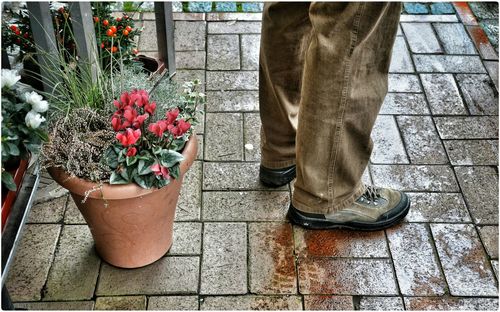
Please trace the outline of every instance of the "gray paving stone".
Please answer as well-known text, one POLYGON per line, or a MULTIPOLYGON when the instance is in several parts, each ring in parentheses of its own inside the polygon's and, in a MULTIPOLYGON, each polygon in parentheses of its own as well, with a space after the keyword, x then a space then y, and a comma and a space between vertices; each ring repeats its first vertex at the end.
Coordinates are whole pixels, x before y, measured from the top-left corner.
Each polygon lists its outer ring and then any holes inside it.
POLYGON ((493 41, 488 39, 487 32, 488 26, 482 22, 478 25, 471 25, 465 26, 474 43, 476 48, 479 52, 482 59, 487 60, 498 60, 498 53, 495 49, 493 45, 492 46, 493 41))
POLYGON ((180 51, 175 53, 175 57, 176 65, 177 69, 205 69, 206 55, 205 51, 180 51))
POLYGON ((456 296, 498 296, 498 288, 491 268, 474 226, 470 224, 431 224, 431 228, 435 241, 436 246, 445 276, 448 283, 451 295, 456 296))
POLYGON ((209 21, 261 21, 262 17, 262 13, 247 13, 239 12, 235 13, 227 12, 214 12, 210 13, 206 13, 206 20, 209 21))
POLYGON ((434 32, 430 23, 401 23, 401 26, 406 36, 410 50, 414 53, 441 53, 442 51, 438 40, 434 32))
POLYGON ((66 196, 68 197, 66 211, 64 217, 64 223, 67 224, 86 224, 86 222, 83 216, 80 212, 71 196, 66 196))
POLYGON ((201 275, 200 294, 220 295, 225 294, 247 294, 247 228, 245 223, 205 223, 203 235, 203 256, 201 268, 201 275))
POLYGON ((446 290, 446 282, 440 270, 433 247, 431 236, 425 224, 413 224, 405 223, 387 230, 388 240, 401 293, 408 296, 431 296, 436 295, 440 296, 444 294, 446 290))
POLYGON ((236 161, 243 160, 243 116, 239 113, 206 113, 206 126, 207 124, 205 151, 205 159, 211 161, 236 161))
POLYGON ((385 98, 379 114, 404 114, 408 115, 421 114, 430 114, 425 98, 423 94, 405 93, 388 93, 385 98))
POLYGON ((193 311, 194 310, 198 310, 199 305, 198 296, 153 296, 148 298, 148 310, 189 310, 193 311))
POLYGON ((446 149, 450 160, 451 165, 498 165, 498 140, 443 140, 446 149))
POLYGON ((66 205, 67 196, 63 196, 46 202, 33 205, 30 211, 28 219, 28 223, 59 223, 63 218, 64 213, 66 205))
POLYGON ((466 115, 467 112, 452 74, 421 74, 420 76, 432 113, 436 115, 466 115))
POLYGON ((473 43, 469 37, 464 27, 461 23, 437 23, 433 25, 440 40, 444 48, 444 51, 448 54, 477 54, 476 50, 473 43))
POLYGON ((119 297, 96 297, 95 310, 146 310, 146 296, 121 296, 119 297))
POLYGON ((415 63, 416 70, 419 72, 429 72, 452 73, 484 73, 486 72, 479 56, 444 55, 414 55, 413 59, 415 63))
POLYGON ((411 200, 411 207, 405 219, 409 222, 436 222, 461 223, 472 222, 470 217, 462 195, 458 193, 407 193, 411 200))
POLYGON ((206 297, 200 306, 201 310, 302 310, 302 300, 300 296, 265 296, 247 295, 245 296, 237 296, 223 297, 214 296, 206 297))
POLYGON ((96 294, 100 296, 132 295, 137 294, 151 295, 158 294, 179 294, 196 293, 198 289, 200 262, 199 257, 169 257, 162 258, 150 265, 132 270, 128 269, 120 269, 103 263, 100 274, 96 294))
POLYGON ((362 297, 359 306, 359 310, 382 311, 393 311, 398 310, 396 311, 404 310, 403 301, 400 297, 362 297))
POLYGON ((482 227, 478 227, 478 230, 483 244, 489 256, 494 259, 499 257, 498 256, 498 249, 499 249, 498 245, 499 241, 498 238, 499 234, 499 230, 498 226, 480 226, 482 227))
POLYGON ((196 155, 196 160, 203 160, 204 148, 204 135, 202 134, 198 134, 197 137, 199 143, 198 148, 197 157, 196 155))
POLYGON ((242 65, 242 69, 247 70, 259 70, 259 63, 260 41, 260 35, 241 35, 241 49, 242 65))
POLYGON ((260 115, 256 113, 250 114, 244 114, 244 155, 246 161, 260 161, 261 157, 261 153, 260 144, 261 146, 260 136, 261 124, 260 115))
POLYGON ((244 111, 259 111, 259 96, 258 91, 206 91, 207 99, 206 106, 207 112, 221 112, 244 111))
POLYGON ((470 212, 475 223, 480 224, 498 224, 498 176, 494 168, 490 167, 455 167, 455 171, 470 212))
POLYGON ((498 61, 484 61, 483 63, 487 70, 498 92, 499 88, 499 75, 498 70, 499 72, 499 66, 498 61))
POLYGON ((7 278, 5 284, 8 290, 12 301, 34 301, 41 300, 41 292, 46 281, 55 251, 57 242, 61 229, 61 225, 51 224, 29 224, 25 226, 19 246, 18 246, 7 278))
POLYGON ((101 260, 97 255, 94 248, 94 242, 88 225, 67 225, 63 227, 57 250, 46 284, 46 293, 43 299, 48 301, 69 300, 85 300, 92 299, 99 271, 101 260))
POLYGON ((66 311, 71 310, 94 310, 94 301, 58 301, 56 302, 22 302, 14 303, 14 307, 17 309, 34 310, 62 310, 66 311))
MULTIPOLYGON (((197 79, 201 82, 199 91, 204 92, 205 90, 205 70, 191 70, 177 69, 175 77, 174 75, 174 79, 179 85, 180 88, 184 82, 192 81, 196 79, 197 79)), ((195 128, 196 132, 197 133, 203 133, 203 118, 202 118, 200 123, 200 127, 195 128)))
POLYGON ((297 289, 293 237, 292 227, 290 223, 251 223, 248 225, 249 245, 249 289, 251 293, 258 294, 297 294, 297 289))
POLYGON ((458 22, 456 15, 447 14, 445 15, 418 15, 402 14, 400 20, 400 22, 458 22))
POLYGON ((300 227, 294 226, 295 253, 299 256, 304 257, 332 257, 355 258, 380 258, 389 257, 389 253, 385 236, 384 231, 362 232, 355 232, 347 230, 338 230, 334 231, 326 230, 307 230, 300 227))
POLYGON ((468 298, 438 297, 435 298, 431 297, 406 297, 404 298, 406 309, 409 310, 438 310, 445 311, 458 310, 471 311, 473 310, 494 311, 498 310, 498 298, 468 298))
POLYGON ((204 192, 203 197, 203 221, 285 221, 290 201, 290 196, 288 191, 283 191, 279 192, 273 191, 254 191, 250 192, 204 192))
POLYGON ((493 268, 495 275, 498 281, 499 274, 498 276, 499 266, 499 261, 497 260, 491 260, 491 264, 493 268))
POLYGON ((202 174, 202 163, 196 160, 193 165, 184 177, 179 199, 177 206, 175 220, 178 221, 189 221, 200 220, 201 204, 201 196, 202 174))
POLYGON ((187 222, 175 222, 173 228, 173 242, 171 247, 168 253, 170 255, 199 255, 201 252, 201 237, 202 225, 201 223, 187 222))
MULTIPOLYGON (((174 21, 201 21, 205 20, 206 16, 206 13, 185 12, 177 12, 173 11, 173 17, 174 21)), ((153 14, 153 20, 154 18, 154 12, 153 14)), ((181 5, 182 7, 182 2, 181 5)))
MULTIPOLYGON (((203 190, 269 190, 271 189, 261 184, 258 178, 260 163, 244 163, 240 162, 226 163, 209 163, 204 163, 204 171, 203 190)), ((286 186, 281 187, 277 190, 287 190, 286 186)))
POLYGON ((466 74, 462 75, 456 75, 457 81, 469 110, 472 115, 498 115, 498 94, 494 88, 495 88, 488 75, 484 74, 466 74))
POLYGON ((433 117, 438 131, 442 139, 491 139, 498 138, 498 117, 482 117, 433 117))
POLYGON ((388 79, 388 92, 412 92, 417 93, 422 91, 417 75, 409 74, 389 74, 388 79))
POLYGON ((240 69, 240 44, 238 35, 209 35, 207 41, 207 69, 212 70, 236 70, 240 69))
POLYGON ((439 165, 423 166, 425 165, 371 165, 372 177, 375 185, 384 186, 400 190, 413 191, 460 192, 452 170, 449 166, 439 165))
POLYGON ((298 265, 299 290, 301 294, 321 294, 350 295, 397 295, 397 289, 392 270, 391 264, 389 260, 381 259, 329 258, 300 258, 298 265))
POLYGON ((397 125, 393 116, 384 116, 382 115, 377 117, 371 136, 374 143, 374 148, 371 157, 372 163, 388 164, 397 163, 405 164, 409 163, 397 125))
POLYGON ((204 51, 206 42, 206 21, 176 21, 175 24, 174 38, 175 46, 175 51, 204 51))
POLYGON ((389 71, 391 73, 412 73, 415 71, 410 55, 409 51, 406 45, 405 40, 403 36, 397 36, 394 43, 391 61, 389 71))
POLYGON ((339 310, 354 310, 353 300, 351 296, 342 296, 320 295, 304 295, 304 309, 309 311, 314 310, 338 311, 339 310))
POLYGON ((446 153, 430 116, 397 116, 397 121, 403 137, 408 155, 412 164, 448 164, 448 159, 446 153))
POLYGON ((207 83, 206 90, 220 90, 224 91, 229 90, 258 90, 258 71, 210 71, 206 73, 207 77, 207 83))
POLYGON ((208 34, 249 34, 251 33, 256 34, 260 34, 261 30, 261 22, 232 21, 228 22, 208 22, 208 34))
POLYGON ((144 21, 143 22, 143 28, 140 36, 139 41, 138 47, 139 51, 158 51, 157 38, 156 22, 154 21, 146 20, 144 21))

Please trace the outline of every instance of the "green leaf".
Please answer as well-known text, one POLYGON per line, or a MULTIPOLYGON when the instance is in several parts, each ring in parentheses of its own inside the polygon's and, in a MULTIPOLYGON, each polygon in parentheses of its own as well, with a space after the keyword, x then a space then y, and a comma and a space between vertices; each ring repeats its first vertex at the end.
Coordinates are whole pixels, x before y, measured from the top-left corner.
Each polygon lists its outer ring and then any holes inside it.
POLYGON ((9 172, 5 171, 3 171, 1 175, 2 182, 8 189, 12 191, 16 191, 17 189, 17 187, 12 176, 9 172))
POLYGON ((183 155, 177 152, 170 150, 163 150, 160 160, 161 164, 166 167, 171 167, 178 163, 184 159, 183 155))
POLYGON ((8 143, 9 142, 2 142, 2 157, 8 157, 10 154, 10 149, 8 143))
POLYGON ((126 158, 124 150, 123 149, 118 153, 118 157, 117 159, 119 163, 121 163, 127 160, 126 159, 126 158))
POLYGON ((178 179, 180 175, 180 167, 181 166, 177 165, 175 166, 171 168, 170 168, 169 172, 171 176, 175 179, 178 179))
POLYGON ((154 155, 158 155, 162 153, 163 149, 160 147, 153 147, 152 150, 154 155))
POLYGON ((128 170, 124 169, 122 169, 120 173, 120 174, 126 181, 130 181, 130 176, 128 170))
POLYGON ((20 151, 17 145, 16 145, 12 143, 8 142, 7 144, 9 148, 9 153, 14 156, 18 156, 20 155, 20 151))
POLYGON ((115 169, 118 167, 118 158, 117 153, 116 153, 114 148, 112 147, 110 147, 106 150, 105 155, 105 160, 107 164, 110 168, 114 170, 115 169))
POLYGON ((120 174, 116 173, 116 171, 113 171, 110 178, 110 184, 128 184, 129 182, 123 178, 120 174))
POLYGON ((146 189, 151 188, 147 185, 145 177, 137 175, 133 177, 133 179, 135 183, 139 185, 141 187, 146 189))
POLYGON ((136 163, 138 159, 136 158, 138 157, 133 156, 129 157, 128 155, 126 158, 126 162, 127 166, 130 166, 136 163))
POLYGON ((40 144, 38 143, 34 143, 24 142, 24 145, 28 151, 29 150, 32 153, 37 153, 40 147, 40 144))
POLYGON ((138 169, 138 175, 144 175, 148 174, 152 172, 151 167, 152 163, 150 160, 149 162, 141 159, 139 161, 137 169, 138 169))

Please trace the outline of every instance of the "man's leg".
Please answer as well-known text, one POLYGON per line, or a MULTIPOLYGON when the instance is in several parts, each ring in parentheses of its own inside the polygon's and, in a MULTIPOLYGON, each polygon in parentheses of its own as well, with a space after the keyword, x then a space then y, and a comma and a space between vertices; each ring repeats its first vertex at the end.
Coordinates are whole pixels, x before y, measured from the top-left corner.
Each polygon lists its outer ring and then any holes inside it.
MULTIPOLYGON (((261 169, 261 178, 265 182, 266 177, 272 180, 271 169, 282 169, 295 165, 296 161, 295 150, 295 141, 301 92, 305 50, 309 44, 309 37, 311 26, 309 19, 309 9, 310 3, 265 3, 263 17, 260 57, 259 85, 260 114, 262 123, 261 138, 261 146, 262 156, 261 165, 266 168, 261 169)), ((270 180, 268 184, 274 184, 270 180)), ((295 174, 295 168, 293 174, 293 178, 295 174)))
MULTIPOLYGON (((292 203, 299 211, 317 214, 331 214, 352 205, 366 190, 360 179, 368 163, 373 145, 370 136, 376 118, 387 91, 387 79, 392 49, 396 34, 401 7, 399 3, 331 3, 312 3, 309 12, 312 26, 310 43, 306 51, 297 136, 297 177, 292 203)), ((406 196, 391 193, 384 203, 401 200, 398 196, 406 196)))

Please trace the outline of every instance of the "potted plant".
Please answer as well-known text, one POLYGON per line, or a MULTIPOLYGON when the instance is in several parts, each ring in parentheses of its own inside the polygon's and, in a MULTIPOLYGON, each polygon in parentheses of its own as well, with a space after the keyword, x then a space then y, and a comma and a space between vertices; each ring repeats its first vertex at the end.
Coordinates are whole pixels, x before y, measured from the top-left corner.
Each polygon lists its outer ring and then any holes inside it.
MULTIPOLYGON (((158 114, 157 104, 150 100, 148 92, 144 90, 136 90, 122 93, 119 98, 113 101, 115 109, 113 115, 107 118, 108 126, 115 134, 104 151, 101 164, 110 175, 109 182, 99 181, 92 181, 68 174, 64 168, 52 166, 47 170, 57 183, 68 189, 80 211, 89 225, 95 242, 98 254, 109 263, 122 268, 137 268, 151 263, 162 257, 171 246, 175 211, 184 175, 191 166, 196 156, 198 145, 196 137, 192 132, 192 123, 196 122, 197 106, 200 102, 200 94, 194 90, 198 82, 186 84, 186 93, 181 105, 169 108, 165 114, 158 114)), ((61 122, 55 126, 61 133, 69 129, 61 122)), ((46 147, 53 148, 50 142, 46 147)))
POLYGON ((43 100, 42 96, 33 91, 29 92, 27 88, 23 88, 18 81, 22 78, 13 70, 2 69, 1 79, 2 99, 2 132, 1 136, 2 154, 1 158, 2 164, 2 231, 15 198, 28 164, 30 153, 35 153, 39 150, 41 143, 47 140, 47 135, 45 127, 45 114, 48 109, 48 102, 43 100))

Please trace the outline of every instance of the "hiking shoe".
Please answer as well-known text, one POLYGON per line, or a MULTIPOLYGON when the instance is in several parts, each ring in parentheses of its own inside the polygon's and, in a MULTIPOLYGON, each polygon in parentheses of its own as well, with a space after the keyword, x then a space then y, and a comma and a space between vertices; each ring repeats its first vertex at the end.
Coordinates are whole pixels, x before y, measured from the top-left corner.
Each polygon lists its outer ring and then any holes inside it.
POLYGON ((259 178, 264 185, 268 187, 279 187, 284 185, 288 183, 294 179, 296 175, 296 166, 294 165, 286 168, 278 169, 271 169, 264 167, 261 164, 260 169, 259 178))
POLYGON ((410 205, 410 201, 407 195, 403 192, 386 188, 379 188, 371 186, 367 186, 365 192, 350 206, 340 210, 327 214, 319 214, 303 212, 297 209, 291 204, 288 213, 288 217, 291 222, 306 228, 315 229, 345 229, 369 231, 385 229, 397 223, 403 219, 409 211, 410 205))

